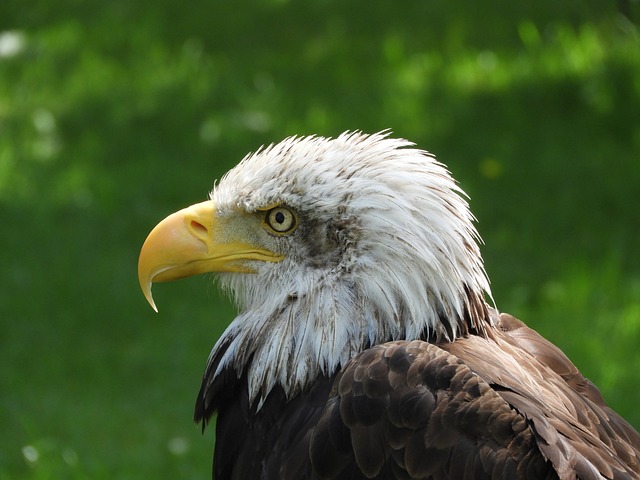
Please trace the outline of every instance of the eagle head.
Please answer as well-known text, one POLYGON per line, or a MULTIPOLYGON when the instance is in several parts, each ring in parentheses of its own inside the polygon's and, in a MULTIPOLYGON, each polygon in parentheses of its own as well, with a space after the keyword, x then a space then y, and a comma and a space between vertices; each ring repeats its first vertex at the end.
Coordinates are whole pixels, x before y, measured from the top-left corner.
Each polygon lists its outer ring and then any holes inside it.
POLYGON ((387 132, 370 135, 347 132, 334 139, 313 136, 288 138, 245 157, 216 184, 208 200, 168 216, 149 235, 139 257, 139 279, 144 294, 153 307, 151 283, 207 272, 216 272, 220 285, 234 297, 240 312, 216 344, 209 359, 216 362, 213 377, 227 366, 247 375, 251 400, 262 400, 277 383, 291 396, 321 374, 332 374, 357 353, 373 345, 391 340, 427 338, 446 342, 469 333, 482 333, 489 318, 485 297, 490 291, 478 245, 479 238, 464 193, 441 163, 406 140, 390 138, 387 132))

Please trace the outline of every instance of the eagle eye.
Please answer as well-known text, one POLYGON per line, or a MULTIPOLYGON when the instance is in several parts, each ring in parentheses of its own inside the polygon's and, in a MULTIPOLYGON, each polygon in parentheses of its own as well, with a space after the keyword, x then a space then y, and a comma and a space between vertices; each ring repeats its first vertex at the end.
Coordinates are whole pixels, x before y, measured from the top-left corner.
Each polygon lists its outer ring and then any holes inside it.
POLYGON ((277 234, 287 234, 292 232, 297 226, 297 215, 291 210, 282 206, 278 206, 271 209, 266 212, 265 221, 266 226, 272 231, 277 234))

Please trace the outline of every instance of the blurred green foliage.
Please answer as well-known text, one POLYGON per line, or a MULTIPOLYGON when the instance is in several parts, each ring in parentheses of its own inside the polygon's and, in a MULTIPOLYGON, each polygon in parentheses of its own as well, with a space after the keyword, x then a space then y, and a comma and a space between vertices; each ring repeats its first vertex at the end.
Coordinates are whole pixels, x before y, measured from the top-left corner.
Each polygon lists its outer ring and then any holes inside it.
POLYGON ((640 428, 640 390, 640 213, 640 41, 638 0, 631 1, 445 2, 285 1, 178 1, 4 0, 0 5, 0 308, 0 479, 207 478, 213 437, 209 430, 203 440, 189 419, 207 353, 234 312, 207 281, 192 279, 154 289, 161 313, 157 316, 146 306, 136 281, 137 252, 149 229, 167 213, 204 198, 214 181, 252 149, 293 134, 336 135, 346 129, 374 132, 388 127, 444 160, 469 194, 486 244, 483 250, 498 307, 521 318, 559 345, 602 390, 613 407, 640 428))

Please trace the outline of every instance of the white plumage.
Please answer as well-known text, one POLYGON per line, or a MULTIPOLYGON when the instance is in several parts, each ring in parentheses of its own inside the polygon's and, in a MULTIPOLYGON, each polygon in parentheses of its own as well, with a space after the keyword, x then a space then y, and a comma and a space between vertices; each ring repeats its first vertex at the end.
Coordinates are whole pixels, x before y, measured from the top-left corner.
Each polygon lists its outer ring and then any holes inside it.
POLYGON ((388 138, 386 133, 372 135, 346 133, 333 140, 320 137, 290 138, 248 156, 221 179, 210 195, 222 218, 264 210, 276 205, 286 205, 300 215, 300 230, 289 236, 277 238, 277 251, 287 252, 285 260, 276 264, 255 262, 256 275, 221 273, 220 281, 233 295, 241 311, 214 348, 232 340, 218 369, 223 370, 231 361, 239 372, 250 355, 254 356, 249 376, 250 399, 266 396, 277 382, 290 394, 296 394, 320 373, 331 373, 367 347, 392 339, 421 338, 425 329, 446 340, 454 340, 469 300, 468 289, 474 301, 491 293, 477 244, 478 237, 464 194, 441 163, 406 140, 388 138), (309 242, 324 242, 317 247, 309 242), (451 323, 443 326, 442 318, 451 323), (309 250, 318 250, 315 257, 309 250))

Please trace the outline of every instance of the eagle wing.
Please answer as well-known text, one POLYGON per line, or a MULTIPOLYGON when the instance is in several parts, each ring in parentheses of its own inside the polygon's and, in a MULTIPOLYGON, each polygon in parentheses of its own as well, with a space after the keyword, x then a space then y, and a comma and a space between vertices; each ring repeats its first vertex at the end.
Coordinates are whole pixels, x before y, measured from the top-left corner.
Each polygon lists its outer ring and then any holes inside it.
POLYGON ((309 449, 314 470, 323 478, 350 478, 354 466, 368 478, 428 478, 459 479, 494 478, 631 479, 640 476, 640 437, 624 420, 607 407, 596 388, 584 378, 560 350, 513 317, 500 315, 497 329, 487 338, 472 336, 437 345, 421 341, 397 341, 374 347, 353 358, 336 380, 332 393, 311 437, 309 449))

